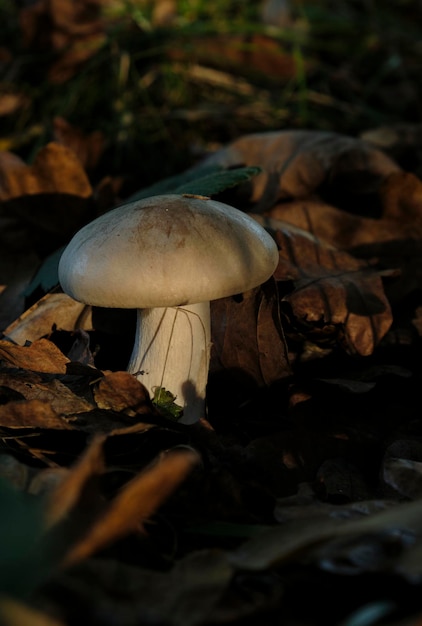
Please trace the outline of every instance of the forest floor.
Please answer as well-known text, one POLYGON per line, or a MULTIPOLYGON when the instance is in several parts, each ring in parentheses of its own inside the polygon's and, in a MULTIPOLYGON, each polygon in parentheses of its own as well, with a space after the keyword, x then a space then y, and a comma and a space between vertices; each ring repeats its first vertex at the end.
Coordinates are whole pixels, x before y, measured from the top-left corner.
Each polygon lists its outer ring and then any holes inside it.
POLYGON ((83 619, 95 626, 329 625, 354 626, 416 626, 422 622, 422 364, 422 106, 422 8, 416 0, 386 1, 381 8, 367 1, 284 2, 178 2, 35 0, 29 3, 1 2, 0 94, 0 618, 5 625, 73 626, 83 619), (211 302, 212 340, 206 414, 192 426, 178 420, 177 397, 162 406, 126 368, 134 342, 136 319, 133 309, 105 309, 77 302, 62 291, 58 278, 58 258, 77 230, 116 207, 154 195, 171 193, 206 196, 247 213, 272 236, 279 250, 279 265, 264 285, 211 302))

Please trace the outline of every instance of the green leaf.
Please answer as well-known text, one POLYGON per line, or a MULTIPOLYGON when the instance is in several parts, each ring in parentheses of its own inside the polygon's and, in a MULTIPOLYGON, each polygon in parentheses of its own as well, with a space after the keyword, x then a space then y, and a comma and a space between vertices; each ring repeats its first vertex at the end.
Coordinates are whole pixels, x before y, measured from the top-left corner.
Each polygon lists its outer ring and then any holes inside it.
POLYGON ((183 408, 175 403, 176 396, 169 391, 162 387, 156 387, 154 390, 154 394, 152 402, 162 416, 173 421, 178 421, 182 416, 183 412, 183 408))
POLYGON ((189 194, 206 196, 210 197, 235 186, 250 179, 254 176, 261 172, 261 168, 257 167, 242 167, 208 174, 197 179, 183 184, 176 189, 174 193, 183 194, 189 194))
POLYGON ((134 194, 125 201, 125 204, 151 196, 170 193, 200 195, 210 197, 235 186, 250 179, 262 171, 260 167, 251 166, 224 170, 219 167, 213 166, 202 166, 162 180, 153 185, 134 194))

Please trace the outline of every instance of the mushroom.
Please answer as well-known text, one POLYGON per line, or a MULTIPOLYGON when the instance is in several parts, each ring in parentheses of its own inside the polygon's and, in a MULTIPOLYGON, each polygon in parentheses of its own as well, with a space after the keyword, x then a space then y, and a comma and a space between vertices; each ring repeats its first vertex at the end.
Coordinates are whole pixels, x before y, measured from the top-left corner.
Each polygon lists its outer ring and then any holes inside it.
POLYGON ((205 415, 205 394, 208 375, 211 341, 209 300, 242 293, 266 281, 273 274, 278 262, 278 249, 273 239, 255 220, 239 210, 206 197, 174 194, 155 196, 121 206, 102 215, 77 232, 64 251, 59 264, 59 280, 64 291, 76 300, 99 307, 137 308, 137 327, 134 347, 128 368, 145 386, 155 399, 162 393, 169 393, 183 412, 181 423, 192 424, 205 415))

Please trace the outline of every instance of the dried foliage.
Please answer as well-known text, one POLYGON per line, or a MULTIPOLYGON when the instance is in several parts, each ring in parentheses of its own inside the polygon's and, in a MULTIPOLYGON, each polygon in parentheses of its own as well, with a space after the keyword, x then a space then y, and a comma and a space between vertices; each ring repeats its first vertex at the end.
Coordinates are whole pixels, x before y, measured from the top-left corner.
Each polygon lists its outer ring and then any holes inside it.
MULTIPOLYGON (((281 624, 288 626, 390 624, 415 626, 421 621, 422 479, 422 426, 420 414, 422 309, 422 187, 418 130, 408 125, 363 131, 361 138, 334 131, 284 127, 268 114, 266 94, 294 82, 300 100, 301 77, 318 75, 321 66, 299 54, 313 37, 303 26, 302 3, 263 2, 260 15, 264 23, 288 30, 278 38, 269 30, 236 34, 182 31, 152 55, 146 45, 153 33, 180 26, 180 6, 172 1, 132 3, 122 18, 119 2, 98 1, 36 0, 19 11, 24 49, 45 54, 39 70, 50 85, 74 87, 105 50, 118 49, 119 80, 110 106, 121 116, 118 133, 129 141, 134 102, 124 89, 136 67, 139 91, 155 85, 168 89, 157 59, 166 63, 215 106, 213 113, 201 103, 188 111, 160 103, 160 120, 184 119, 183 133, 196 151, 191 130, 210 126, 208 140, 217 149, 187 169, 166 172, 160 141, 155 145, 164 180, 154 180, 134 169, 116 172, 109 159, 114 138, 96 124, 83 127, 56 110, 48 136, 29 151, 6 147, 0 154, 0 507, 0 620, 6 625, 66 626, 74 623, 185 626, 281 624), (247 212, 273 235, 279 249, 279 267, 266 283, 246 293, 211 302, 212 344, 206 416, 190 427, 162 416, 141 383, 125 370, 134 341, 134 312, 83 306, 62 293, 56 278, 61 249, 82 225, 129 199, 164 192, 205 193, 247 212), (127 46, 145 44, 136 61, 121 50, 113 32, 123 22, 127 31, 127 46), (211 141, 218 126, 219 142, 211 141)), ((337 69, 329 100, 342 114, 358 111, 351 94, 362 93, 363 84, 356 80, 355 58, 337 69), (339 103, 341 90, 350 101, 339 103)), ((0 84, 0 116, 24 115, 34 103, 23 88, 0 84)), ((5 46, 0 49, 0 67, 15 68, 15 55, 5 46)), ((137 162, 148 168, 151 151, 137 144, 137 162)), ((190 8, 204 20, 213 7, 190 8)), ((411 97, 403 78, 397 99, 411 97)), ((362 59, 373 45, 362 37, 362 59)), ((364 9, 351 2, 348 17, 364 9)), ((388 87, 380 78, 379 98, 388 87)), ((408 2, 409 15, 420 10, 408 2)))
MULTIPOLYGON (((245 294, 212 302, 213 347, 208 392, 208 418, 189 428, 167 420, 158 413, 141 383, 115 366, 118 349, 127 360, 135 327, 120 311, 87 310, 54 288, 5 327, 0 346, 0 428, 6 446, 2 459, 15 459, 15 465, 5 464, 2 473, 21 490, 43 497, 45 524, 39 542, 52 552, 49 583, 43 579, 35 586, 51 600, 58 589, 66 597, 71 586, 78 584, 77 598, 88 607, 108 605, 120 614, 113 591, 106 591, 117 571, 142 593, 142 602, 128 595, 129 624, 135 624, 139 611, 176 624, 216 623, 281 613, 289 621, 295 589, 285 581, 290 569, 315 567, 327 575, 346 579, 352 573, 399 576, 415 594, 421 575, 408 550, 419 541, 420 451, 412 435, 418 420, 412 407, 419 371, 411 366, 413 350, 417 350, 420 291, 413 270, 418 267, 420 180, 362 142, 333 134, 284 132, 240 138, 198 168, 198 185, 209 165, 227 168, 236 164, 258 167, 255 176, 224 191, 216 184, 216 196, 250 212, 273 236, 279 247, 280 261, 274 276, 264 285, 245 294), (267 593, 247 601, 239 596, 242 573, 247 572, 256 594, 264 576, 272 579, 267 593), (400 557, 375 556, 385 551, 400 527, 400 557), (198 567, 204 567, 201 600, 191 604, 198 585, 198 567), (95 572, 95 597, 89 601, 85 589, 95 572), (168 589, 160 604, 150 585, 168 589), (368 544, 375 557, 362 561, 358 555, 368 544), (410 239, 405 260, 400 252, 410 239), (400 402, 405 419, 395 409, 400 402)), ((4 189, 24 204, 40 189, 48 207, 65 183, 66 195, 89 200, 84 210, 61 214, 62 234, 105 210, 71 151, 49 143, 30 169, 12 154, 3 159, 4 189)), ((25 211, 16 212, 8 238, 17 245, 14 233, 27 229, 24 242, 33 243, 25 211)), ((38 241, 50 237, 48 220, 39 222, 38 241)), ((350 599, 341 611, 342 616, 360 605, 358 586, 356 602, 350 599)), ((64 603, 65 620, 71 619, 73 607, 64 603)), ((185 173, 189 186, 195 179, 196 169, 185 173)), ((6 603, 1 610, 5 615, 13 609, 6 603)), ((181 178, 163 185, 183 185, 181 178)), ((7 195, 1 205, 6 211, 10 201, 7 195)))

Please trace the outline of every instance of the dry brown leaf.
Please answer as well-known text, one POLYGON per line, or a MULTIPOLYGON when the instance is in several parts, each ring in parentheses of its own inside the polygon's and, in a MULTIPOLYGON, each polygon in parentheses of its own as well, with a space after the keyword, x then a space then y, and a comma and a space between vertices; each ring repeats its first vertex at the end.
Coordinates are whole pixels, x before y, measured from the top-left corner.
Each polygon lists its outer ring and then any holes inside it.
POLYGON ((287 359, 287 353, 279 315, 278 298, 274 281, 270 281, 264 285, 243 294, 241 300, 234 298, 224 298, 211 302, 212 329, 213 343, 212 347, 210 372, 222 370, 242 373, 249 386, 251 381, 257 386, 268 385, 290 374, 290 369, 287 359))
POLYGON ((58 144, 50 143, 39 151, 32 166, 28 166, 12 153, 0 153, 0 213, 0 285, 4 286, 0 298, 0 318, 2 330, 20 315, 25 307, 25 291, 38 268, 42 259, 67 242, 74 232, 93 217, 92 189, 82 166, 72 151, 58 144))
POLYGON ((33 607, 28 606, 17 600, 8 596, 1 595, 0 598, 0 615, 3 626, 65 626, 65 623, 33 607))
POLYGON ((388 175, 379 190, 379 202, 383 213, 378 219, 353 214, 319 200, 307 199, 279 202, 265 214, 270 217, 288 222, 311 233, 318 238, 330 243, 338 248, 352 249, 365 246, 369 255, 374 248, 370 246, 393 241, 422 239, 422 181, 413 174, 406 172, 398 172, 388 175))
POLYGON ((379 150, 375 149, 361 140, 331 132, 299 130, 288 130, 253 134, 240 137, 205 160, 205 164, 226 167, 242 165, 262 167, 263 172, 250 181, 250 202, 258 204, 253 208, 253 212, 263 212, 271 209, 278 200, 313 198, 321 188, 340 188, 343 194, 354 194, 375 188, 391 173, 400 171, 399 166, 379 150))
POLYGON ((76 395, 67 387, 63 383, 56 379, 44 383, 40 378, 33 374, 24 371, 17 374, 12 372, 6 373, 0 373, 0 385, 20 393, 25 400, 38 400, 50 404, 51 408, 57 413, 63 415, 71 415, 85 412, 95 408, 88 401, 76 395), (39 378, 39 380, 34 380, 34 378, 39 378))
POLYGON ((54 411, 49 402, 35 399, 34 400, 10 402, 0 406, 0 426, 12 429, 24 429, 28 428, 33 429, 39 428, 43 429, 62 430, 71 430, 72 426, 64 418, 54 411))
POLYGON ((73 126, 63 118, 57 116, 53 121, 53 125, 54 139, 60 144, 67 147, 74 152, 83 166, 87 171, 91 170, 97 165, 105 147, 105 139, 104 134, 100 131, 93 131, 89 134, 85 134, 79 129, 73 126))
POLYGON ((6 340, 0 340, 0 360, 4 360, 9 366, 25 369, 35 372, 62 374, 66 373, 66 366, 70 361, 53 343, 46 339, 42 338, 27 346, 22 346, 16 345, 6 340))
POLYGON ((399 163, 412 163, 411 170, 419 176, 422 174, 421 167, 421 161, 419 151, 419 147, 422 140, 422 125, 418 123, 412 123, 401 122, 397 123, 391 123, 387 126, 377 127, 363 131, 360 135, 361 138, 376 148, 383 150, 399 163))
POLYGON ((20 15, 20 22, 24 43, 33 50, 53 51, 60 57, 51 67, 49 73, 50 80, 59 83, 66 81, 73 76, 80 66, 96 52, 103 43, 105 38, 104 29, 104 22, 101 16, 101 9, 104 0, 37 0, 21 10, 20 15))
POLYGON ((77 329, 92 330, 92 314, 91 307, 76 301, 66 294, 62 293, 48 293, 39 300, 4 329, 3 333, 5 338, 20 345, 24 345, 27 341, 32 342, 50 334, 55 329, 60 330, 73 331, 77 329))
POLYGON ((3 183, 4 172, 6 172, 9 170, 25 170, 26 166, 25 162, 19 157, 13 153, 5 151, 0 151, 0 184, 2 187, 3 183))
POLYGON ((198 454, 192 450, 170 452, 125 485, 81 540, 69 550, 64 559, 63 566, 68 567, 86 558, 124 536, 139 529, 144 521, 148 519, 179 485, 195 467, 199 460, 198 454))
POLYGON ((45 521, 47 527, 51 527, 67 517, 80 501, 84 494, 91 493, 96 490, 95 484, 99 476, 103 474, 105 470, 104 449, 105 436, 96 435, 93 439, 77 462, 66 475, 57 487, 50 492, 48 502, 46 506, 45 521))
POLYGON ((380 241, 390 240, 397 236, 397 224, 384 220, 359 216, 342 210, 319 200, 302 199, 278 203, 265 214, 270 218, 283 221, 309 232, 318 239, 326 242, 340 249, 349 249, 361 245, 365 245, 380 241))
POLYGON ((92 194, 92 189, 87 176, 80 162, 73 151, 55 142, 50 142, 38 152, 32 165, 28 166, 13 155, 5 154, 0 162, 0 200, 4 201, 26 195, 56 193, 68 194, 78 196, 82 198, 89 198, 92 194))
POLYGON ((66 243, 75 232, 93 217, 92 189, 84 169, 72 151, 56 143, 49 143, 38 152, 33 165, 29 166, 13 153, 0 152, 0 326, 2 330, 21 314, 25 306, 25 291, 39 266, 42 259, 66 243))
POLYGON ((20 109, 28 104, 28 98, 24 96, 24 94, 17 92, 9 92, 0 94, 0 116, 5 116, 10 115, 14 113, 20 109))
POLYGON ((226 71, 236 72, 236 76, 254 73, 261 73, 268 79, 289 80, 297 74, 296 61, 292 53, 283 49, 278 40, 264 34, 236 35, 217 34, 212 36, 201 36, 190 42, 191 46, 187 52, 181 47, 171 49, 169 55, 172 60, 184 60, 188 57, 190 62, 205 63, 212 67, 222 67, 226 71))
POLYGON ((129 372, 121 371, 107 373, 99 382, 98 385, 94 390, 94 397, 98 407, 101 409, 109 409, 115 411, 123 411, 127 409, 132 409, 139 413, 140 412, 150 411, 150 400, 148 392, 144 386, 129 372))
POLYGON ((283 302, 288 303, 291 308, 293 318, 302 326, 302 332, 312 334, 312 331, 327 336, 326 331, 332 326, 332 330, 345 345, 348 351, 362 355, 369 355, 389 329, 392 322, 392 314, 390 305, 385 295, 380 273, 368 266, 366 262, 356 259, 345 252, 318 241, 307 233, 300 234, 296 228, 293 233, 288 226, 281 228, 274 234, 280 249, 280 262, 274 277, 280 281, 293 281, 294 289, 283 297, 283 302))
POLYGON ((422 238, 422 182, 415 174, 408 172, 398 172, 389 176, 385 181, 380 190, 383 210, 383 217, 397 221, 397 227, 405 230, 401 236, 416 237, 422 238), (417 232, 414 231, 416 226, 417 232))

